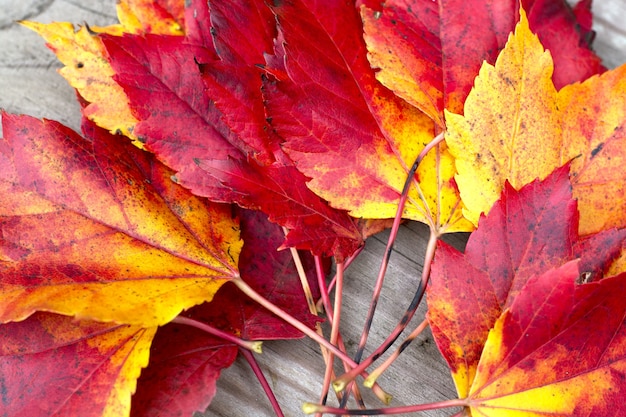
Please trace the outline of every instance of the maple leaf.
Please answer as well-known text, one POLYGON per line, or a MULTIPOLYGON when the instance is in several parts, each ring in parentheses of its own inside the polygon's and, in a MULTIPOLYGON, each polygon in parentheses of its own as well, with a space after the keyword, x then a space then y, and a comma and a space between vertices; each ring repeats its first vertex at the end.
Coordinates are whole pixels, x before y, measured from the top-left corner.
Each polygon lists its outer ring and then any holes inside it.
POLYGON ((577 257, 582 257, 581 264, 590 275, 601 276, 604 268, 618 256, 625 234, 623 230, 611 230, 592 238, 580 239, 577 232, 578 216, 568 177, 568 165, 557 170, 542 182, 536 181, 524 187, 518 192, 507 184, 500 199, 485 218, 481 218, 478 229, 470 236, 464 255, 444 243, 440 243, 433 263, 431 280, 427 290, 429 310, 428 315, 436 342, 449 365, 460 397, 466 398, 475 378, 476 370, 488 333, 504 310, 510 307, 530 279, 577 257))
MULTIPOLYGON (((236 78, 220 79, 215 85, 221 90, 213 96, 205 94, 205 86, 215 59, 211 51, 195 43, 190 44, 182 37, 143 36, 128 36, 123 37, 102 37, 115 72, 115 79, 124 89, 136 117, 140 120, 133 132, 151 152, 167 165, 176 170, 176 180, 195 194, 207 197, 215 201, 234 202, 245 208, 263 210, 272 220, 290 229, 286 245, 312 250, 316 253, 334 254, 339 258, 348 256, 361 246, 364 238, 357 224, 344 212, 333 209, 305 186, 306 179, 276 145, 262 145, 271 140, 267 131, 271 131, 261 111, 248 118, 245 109, 250 102, 255 109, 263 108, 260 90, 260 70, 254 67, 244 68, 237 72, 224 72, 236 78), (237 111, 227 117, 215 107, 229 105, 229 86, 239 91, 237 98, 248 100, 242 105, 232 104, 237 111), (250 79, 245 71, 251 69, 258 80, 241 84, 235 76, 242 73, 250 79), (247 134, 251 131, 262 132, 263 137, 247 134), (203 62, 204 75, 198 69, 198 62, 203 62)), ((204 38, 198 33, 194 33, 194 39, 204 38)))
POLYGON ((38 309, 106 321, 152 326, 167 323, 182 310, 209 300, 223 283, 237 276, 237 259, 242 244, 237 226, 228 207, 206 203, 170 181, 171 172, 142 151, 100 130, 91 131, 94 140, 86 140, 59 123, 6 114, 2 118, 5 138, 0 143, 0 188, 4 197, 0 210, 1 243, 0 250, 0 292, 1 296, 0 319, 4 322, 24 319, 38 309))
MULTIPOLYGON (((463 105, 483 61, 494 62, 518 19, 519 1, 511 0, 468 1, 446 0, 435 2, 427 0, 392 0, 373 8, 361 7, 369 59, 373 67, 380 69, 375 75, 383 84, 430 116, 441 127, 445 126, 443 108, 458 114, 463 113, 463 105)), ((586 33, 581 33, 576 19, 565 1, 546 1, 524 0, 521 5, 529 12, 530 26, 553 53, 556 64, 556 71, 553 78, 558 88, 604 71, 599 59, 589 48, 585 41, 586 33)), ((585 5, 580 4, 579 14, 583 14, 585 5)))
POLYGON ((574 159, 571 166, 575 199, 579 199, 579 208, 581 213, 580 230, 581 234, 591 234, 604 229, 626 225, 626 217, 623 211, 616 208, 614 202, 624 195, 625 172, 622 167, 626 113, 624 76, 626 65, 593 77, 584 82, 570 85, 557 92, 551 79, 553 65, 549 53, 544 50, 536 36, 530 32, 527 20, 523 14, 521 20, 495 65, 484 64, 465 105, 464 116, 446 113, 447 124, 446 141, 455 158, 458 173, 455 177, 465 206, 464 214, 475 224, 481 212, 487 212, 508 180, 516 189, 538 177, 543 179, 556 168, 574 159))
MULTIPOLYGON (((284 140, 282 147, 300 170, 311 179, 306 185, 335 207, 348 210, 353 217, 382 219, 395 217, 399 199, 410 169, 419 154, 435 135, 434 125, 428 116, 396 96, 377 81, 367 61, 365 45, 360 35, 362 28, 358 14, 352 3, 317 4, 301 1, 289 1, 272 8, 279 21, 280 37, 285 40, 276 48, 277 58, 268 61, 269 72, 285 70, 289 78, 267 81, 264 92, 271 125, 284 140)), ((453 180, 454 164, 444 145, 440 145, 420 164, 403 213, 403 217, 428 223, 432 229, 442 233, 472 229, 460 216, 460 203, 453 180)))
POLYGON ((467 401, 473 414, 485 416, 511 415, 544 416, 562 415, 566 416, 621 415, 626 412, 626 408, 622 400, 626 387, 626 331, 626 302, 626 273, 595 282, 581 285, 574 284, 580 272, 575 260, 560 267, 531 278, 510 306, 497 321, 487 340, 467 401))
POLYGON ((149 347, 156 329, 83 320, 77 321, 70 317, 47 313, 37 312, 24 321, 0 325, 0 385, 2 389, 2 414, 6 416, 30 416, 34 417, 63 416, 79 416, 91 417, 128 415, 131 407, 131 395, 134 391, 141 368, 148 364, 149 347))
MULTIPOLYGON (((204 411, 215 394, 215 384, 222 369, 230 366, 235 359, 237 350, 233 345, 194 328, 175 323, 171 323, 159 329, 153 342, 150 363, 139 379, 137 391, 133 398, 132 416, 151 415, 151 410, 167 411, 168 415, 189 415, 196 411, 204 411)), ((240 258, 242 279, 263 296, 312 328, 320 320, 310 314, 294 262, 289 251, 277 251, 285 236, 279 226, 268 222, 263 213, 239 210, 242 238, 245 242, 240 258)), ((266 340, 300 338, 302 334, 243 295, 234 285, 228 283, 222 286, 211 302, 192 308, 182 315, 206 323, 247 340, 266 340)), ((301 253, 305 271, 311 276, 315 270, 310 254, 301 253)), ((318 297, 317 286, 311 285, 314 297, 318 297)))

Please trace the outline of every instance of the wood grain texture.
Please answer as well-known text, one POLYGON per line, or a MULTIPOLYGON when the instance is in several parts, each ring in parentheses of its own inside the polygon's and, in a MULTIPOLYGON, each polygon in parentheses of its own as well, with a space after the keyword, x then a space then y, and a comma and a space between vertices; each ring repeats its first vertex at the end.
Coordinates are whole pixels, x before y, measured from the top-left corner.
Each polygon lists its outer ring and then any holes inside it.
MULTIPOLYGON (((12 22, 21 19, 29 19, 47 23, 53 21, 87 22, 93 25, 105 25, 115 21, 114 0, 0 0, 0 106, 10 112, 21 113, 58 120, 77 130, 80 122, 79 110, 73 91, 55 71, 60 65, 38 35, 12 22)), ((303 401, 317 401, 324 367, 318 346, 308 340, 284 342, 265 342, 264 353, 258 359, 287 417, 301 416, 300 406, 303 401)), ((381 378, 380 384, 394 396, 393 405, 404 405, 455 398, 455 391, 447 368, 428 331, 409 347, 390 371, 381 378)), ((392 256, 385 287, 374 322, 369 346, 376 346, 395 325, 409 303, 421 273, 423 254, 428 235, 427 229, 420 224, 410 223, 403 227, 392 256)), ((342 326, 342 333, 352 348, 358 339, 369 303, 371 289, 384 252, 387 233, 370 238, 362 255, 347 271, 342 326)), ((274 416, 271 408, 252 372, 243 360, 238 360, 234 366, 226 370, 218 384, 218 393, 209 409, 199 417, 274 416)), ((626 3, 622 0, 598 0, 594 6, 596 17, 596 49, 610 68, 626 62, 626 28, 622 22, 626 12, 626 3)), ((452 410, 421 413, 433 417, 452 415, 452 410)), ((424 316, 423 306, 410 327, 414 327, 424 316)), ((367 403, 371 406, 381 405, 366 392, 367 403)), ((464 236, 454 236, 457 245, 463 245, 464 236)))

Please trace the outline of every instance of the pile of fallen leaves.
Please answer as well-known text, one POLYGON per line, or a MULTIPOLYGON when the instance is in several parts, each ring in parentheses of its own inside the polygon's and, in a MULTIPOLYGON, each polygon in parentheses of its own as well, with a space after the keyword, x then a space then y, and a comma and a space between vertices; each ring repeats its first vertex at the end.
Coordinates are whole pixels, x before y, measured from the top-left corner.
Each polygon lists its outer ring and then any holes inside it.
MULTIPOLYGON (((219 374, 241 352, 252 364, 278 415, 282 413, 253 358, 261 340, 312 337, 320 343, 326 362, 323 398, 332 385, 342 408, 364 388, 351 382, 360 374, 382 399, 387 397, 366 369, 398 338, 426 290, 428 319, 412 336, 428 324, 457 385, 458 399, 385 411, 406 412, 453 406, 457 416, 626 416, 626 131, 626 66, 607 71, 591 50, 591 1, 583 0, 572 9, 564 0, 396 0, 380 1, 238 0, 127 0, 117 3, 120 24, 100 27, 22 22, 43 36, 65 66, 60 72, 77 91, 83 114, 82 136, 56 122, 4 113, 0 156, 0 416, 188 416, 209 406, 219 374), (391 226, 390 247, 401 221, 421 221, 431 229, 421 286, 415 290, 415 302, 389 341, 364 359, 367 327, 354 359, 348 356, 338 329, 339 306, 328 294, 341 291, 343 273, 371 235, 391 226), (472 231, 464 253, 441 242, 442 234, 472 231), (332 373, 336 357, 350 370, 342 376, 332 373), (328 258, 334 258, 335 279, 327 280, 328 258)), ((306 412, 363 413, 306 403, 306 412)), ((386 263, 384 259, 377 288, 381 287, 386 263)))

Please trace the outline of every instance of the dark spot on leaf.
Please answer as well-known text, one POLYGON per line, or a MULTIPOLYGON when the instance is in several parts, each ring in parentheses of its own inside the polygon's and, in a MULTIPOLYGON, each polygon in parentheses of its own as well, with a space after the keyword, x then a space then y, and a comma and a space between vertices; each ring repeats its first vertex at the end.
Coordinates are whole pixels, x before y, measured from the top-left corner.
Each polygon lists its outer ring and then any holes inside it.
POLYGON ((591 158, 593 158, 603 149, 604 143, 605 142, 601 142, 596 148, 591 151, 591 158))
POLYGON ((84 64, 82 62, 78 62, 76 65, 76 68, 80 68, 79 69, 84 67, 84 64))

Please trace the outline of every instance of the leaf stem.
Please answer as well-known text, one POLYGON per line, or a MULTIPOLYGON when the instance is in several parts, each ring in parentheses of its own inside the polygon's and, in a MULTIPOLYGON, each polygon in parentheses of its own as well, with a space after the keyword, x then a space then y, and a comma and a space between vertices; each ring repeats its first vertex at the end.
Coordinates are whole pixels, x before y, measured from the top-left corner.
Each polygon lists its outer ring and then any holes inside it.
MULTIPOLYGON (((375 312, 392 251, 402 221, 402 217, 408 196, 409 189, 419 165, 429 151, 442 142, 444 138, 443 131, 426 145, 417 157, 407 175, 400 198, 388 241, 384 256, 375 285, 370 306, 355 356, 354 357, 356 363, 360 362, 367 340, 375 312)), ((431 231, 434 226, 431 225, 431 231)))
POLYGON ((284 417, 284 415, 272 389, 271 388, 252 352, 246 349, 240 349, 241 353, 247 361, 261 385, 268 398, 277 417, 284 417))
POLYGON ((305 414, 321 413, 322 414, 351 415, 365 416, 376 415, 390 415, 419 412, 445 408, 458 407, 468 407, 467 399, 454 399, 431 403, 397 407, 378 409, 370 409, 366 410, 338 408, 325 406, 321 406, 317 404, 309 403, 304 403, 302 409, 305 414))
POLYGON ((423 297, 430 273, 430 270, 436 247, 438 236, 436 232, 431 229, 429 240, 427 245, 421 279, 413 298, 404 315, 394 330, 388 336, 384 342, 372 352, 372 354, 356 367, 342 375, 333 382, 333 388, 337 391, 342 391, 348 383, 361 373, 383 354, 397 339, 404 330, 414 315, 423 297))
POLYGON ((179 315, 170 322, 184 325, 191 326, 236 345, 245 350, 253 351, 257 353, 262 353, 262 341, 250 341, 239 338, 230 333, 223 331, 205 323, 186 317, 179 315))
MULTIPOLYGON (((344 267, 344 263, 338 263, 336 267, 337 269, 334 306, 331 318, 331 333, 329 342, 338 347, 339 327, 341 312, 343 285, 344 267)), ((321 395, 320 396, 320 404, 324 404, 327 397, 331 382, 334 366, 334 355, 329 353, 325 371, 321 395)))
POLYGON ((424 319, 420 324, 405 340, 392 355, 388 358, 379 366, 373 371, 370 374, 362 384, 366 387, 372 387, 374 383, 377 379, 399 356, 410 344, 429 324, 427 319, 424 319))
MULTIPOLYGON (((338 348, 316 332, 289 314, 279 307, 272 303, 257 292, 239 277, 238 277, 231 280, 241 291, 253 300, 286 322, 294 327, 319 344, 323 346, 342 360, 346 362, 352 367, 356 366, 356 363, 347 355, 338 348)), ((363 376, 367 377, 366 372, 363 376)))
MULTIPOLYGON (((313 315, 317 315, 318 311, 309 284, 306 273, 303 266, 302 262, 297 249, 293 247, 289 248, 291 254, 299 276, 301 284, 309 310, 313 315)), ((283 231, 286 236, 288 233, 288 229, 285 227, 283 227, 283 231)))
MULTIPOLYGON (((329 296, 329 290, 326 283, 326 278, 323 269, 322 258, 318 256, 314 256, 318 281, 318 285, 320 289, 321 297, 320 301, 322 305, 331 326, 334 320, 332 307, 329 296)), ((359 388, 356 384, 353 388, 353 393, 358 404, 364 408, 365 408, 359 388)), ((355 258, 357 254, 361 252, 362 246, 349 258, 345 262, 344 270, 355 258)), ((337 343, 338 347, 344 352, 347 352, 340 333, 338 336, 337 343)), ((329 362, 329 352, 322 347, 321 346, 323 355, 327 365, 329 362)), ((346 372, 351 369, 350 365, 343 360, 342 363, 346 372)), ((321 400, 320 402, 323 406, 327 397, 327 387, 324 390, 326 397, 321 400)), ((334 371, 332 377, 335 378, 334 371)), ((337 397, 341 400, 341 396, 337 397)))
MULTIPOLYGON (((364 249, 364 245, 360 247, 351 255, 351 256, 344 261, 344 270, 346 270, 350 265, 359 255, 363 250, 364 249)), ((334 287, 336 278, 336 274, 331 281, 329 285, 328 283, 326 294, 330 293, 334 287)), ((323 300, 318 301, 317 305, 319 308, 320 302, 323 300)), ((333 310, 329 308, 328 308, 325 310, 333 310)), ((324 276, 322 272, 322 277, 324 276)))

